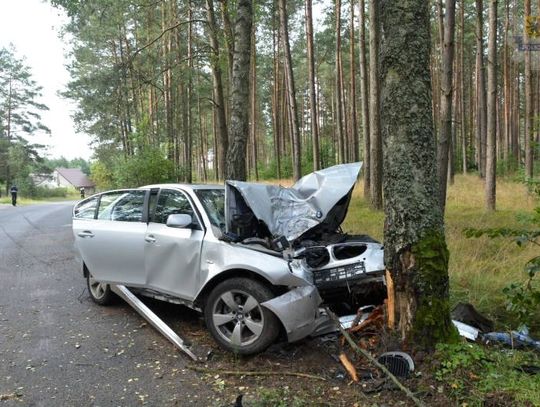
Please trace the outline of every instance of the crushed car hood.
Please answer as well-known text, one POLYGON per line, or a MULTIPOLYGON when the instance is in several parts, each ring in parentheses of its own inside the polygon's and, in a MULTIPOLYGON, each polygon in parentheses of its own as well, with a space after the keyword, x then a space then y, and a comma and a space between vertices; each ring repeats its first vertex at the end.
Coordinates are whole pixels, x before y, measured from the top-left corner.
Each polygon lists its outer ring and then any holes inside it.
POLYGON ((291 242, 298 238, 315 229, 337 230, 345 218, 353 189, 363 163, 357 163, 337 165, 306 175, 289 188, 279 186, 256 183, 236 181, 226 181, 225 215, 227 232, 235 234, 240 239, 255 237, 261 237, 284 238, 291 242))

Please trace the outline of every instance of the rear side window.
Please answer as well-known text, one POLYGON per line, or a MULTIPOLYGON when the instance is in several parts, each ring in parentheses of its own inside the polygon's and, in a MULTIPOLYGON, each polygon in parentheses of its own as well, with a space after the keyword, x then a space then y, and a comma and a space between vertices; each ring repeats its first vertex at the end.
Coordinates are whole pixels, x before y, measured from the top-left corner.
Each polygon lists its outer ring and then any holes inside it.
POLYGON ((96 212, 98 201, 98 197, 93 197, 79 203, 74 209, 74 217, 78 219, 95 219, 96 212))
POLYGON ((119 191, 103 194, 100 201, 98 212, 98 219, 105 220, 132 222, 141 222, 143 217, 144 200, 146 191, 140 190, 136 190, 134 191, 119 191))

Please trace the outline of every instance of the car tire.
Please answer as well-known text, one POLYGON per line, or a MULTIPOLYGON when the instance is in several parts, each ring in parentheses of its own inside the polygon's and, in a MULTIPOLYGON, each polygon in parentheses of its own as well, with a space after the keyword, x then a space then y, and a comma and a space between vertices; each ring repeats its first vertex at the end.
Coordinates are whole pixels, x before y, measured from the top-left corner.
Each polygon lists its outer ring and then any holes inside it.
POLYGON ((277 318, 272 312, 260 304, 275 297, 271 290, 266 286, 257 281, 246 278, 232 278, 217 285, 209 294, 204 309, 205 322, 210 332, 219 345, 226 350, 243 355, 255 354, 263 351, 276 340, 280 330, 280 324, 277 318))
POLYGON ((87 275, 87 285, 90 296, 94 302, 100 305, 108 305, 112 303, 114 299, 114 294, 111 290, 109 284, 101 283, 93 278, 93 277, 89 272, 87 275))

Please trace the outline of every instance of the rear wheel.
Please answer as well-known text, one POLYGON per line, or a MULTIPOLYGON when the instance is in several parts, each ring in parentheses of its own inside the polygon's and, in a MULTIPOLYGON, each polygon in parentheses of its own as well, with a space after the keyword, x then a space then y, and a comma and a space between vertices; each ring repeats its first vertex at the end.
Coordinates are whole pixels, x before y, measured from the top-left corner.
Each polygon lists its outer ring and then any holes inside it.
POLYGON ((260 304, 275 297, 270 289, 257 281, 245 278, 232 278, 221 283, 212 290, 206 303, 204 312, 206 324, 211 333, 220 346, 227 350, 244 355, 248 355, 261 352, 274 342, 279 333, 279 321, 273 313, 260 304))
POLYGON ((87 279, 87 284, 89 292, 91 297, 94 302, 100 305, 107 305, 111 303, 114 297, 114 295, 110 288, 108 284, 100 282, 94 279, 92 275, 88 272, 87 279))

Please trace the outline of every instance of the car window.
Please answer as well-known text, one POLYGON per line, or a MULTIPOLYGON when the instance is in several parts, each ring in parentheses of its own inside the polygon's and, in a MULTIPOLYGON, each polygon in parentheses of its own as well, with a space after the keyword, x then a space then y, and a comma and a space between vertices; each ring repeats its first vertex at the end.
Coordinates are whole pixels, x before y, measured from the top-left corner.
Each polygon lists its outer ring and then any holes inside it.
POLYGON ((80 219, 95 219, 96 210, 98 201, 98 197, 93 197, 79 203, 74 210, 74 217, 80 219))
POLYGON ((133 222, 141 222, 143 215, 144 199, 146 191, 142 190, 137 190, 135 191, 119 191, 103 194, 100 201, 98 212, 98 219, 107 220, 133 222))
POLYGON ((224 211, 225 191, 222 189, 201 189, 195 191, 207 214, 211 223, 224 231, 225 229, 225 209, 224 211))
POLYGON ((159 195, 158 202, 154 213, 153 222, 166 224, 168 216, 172 214, 187 214, 192 216, 194 223, 198 225, 197 218, 190 203, 185 194, 178 191, 170 190, 162 190, 159 195))

